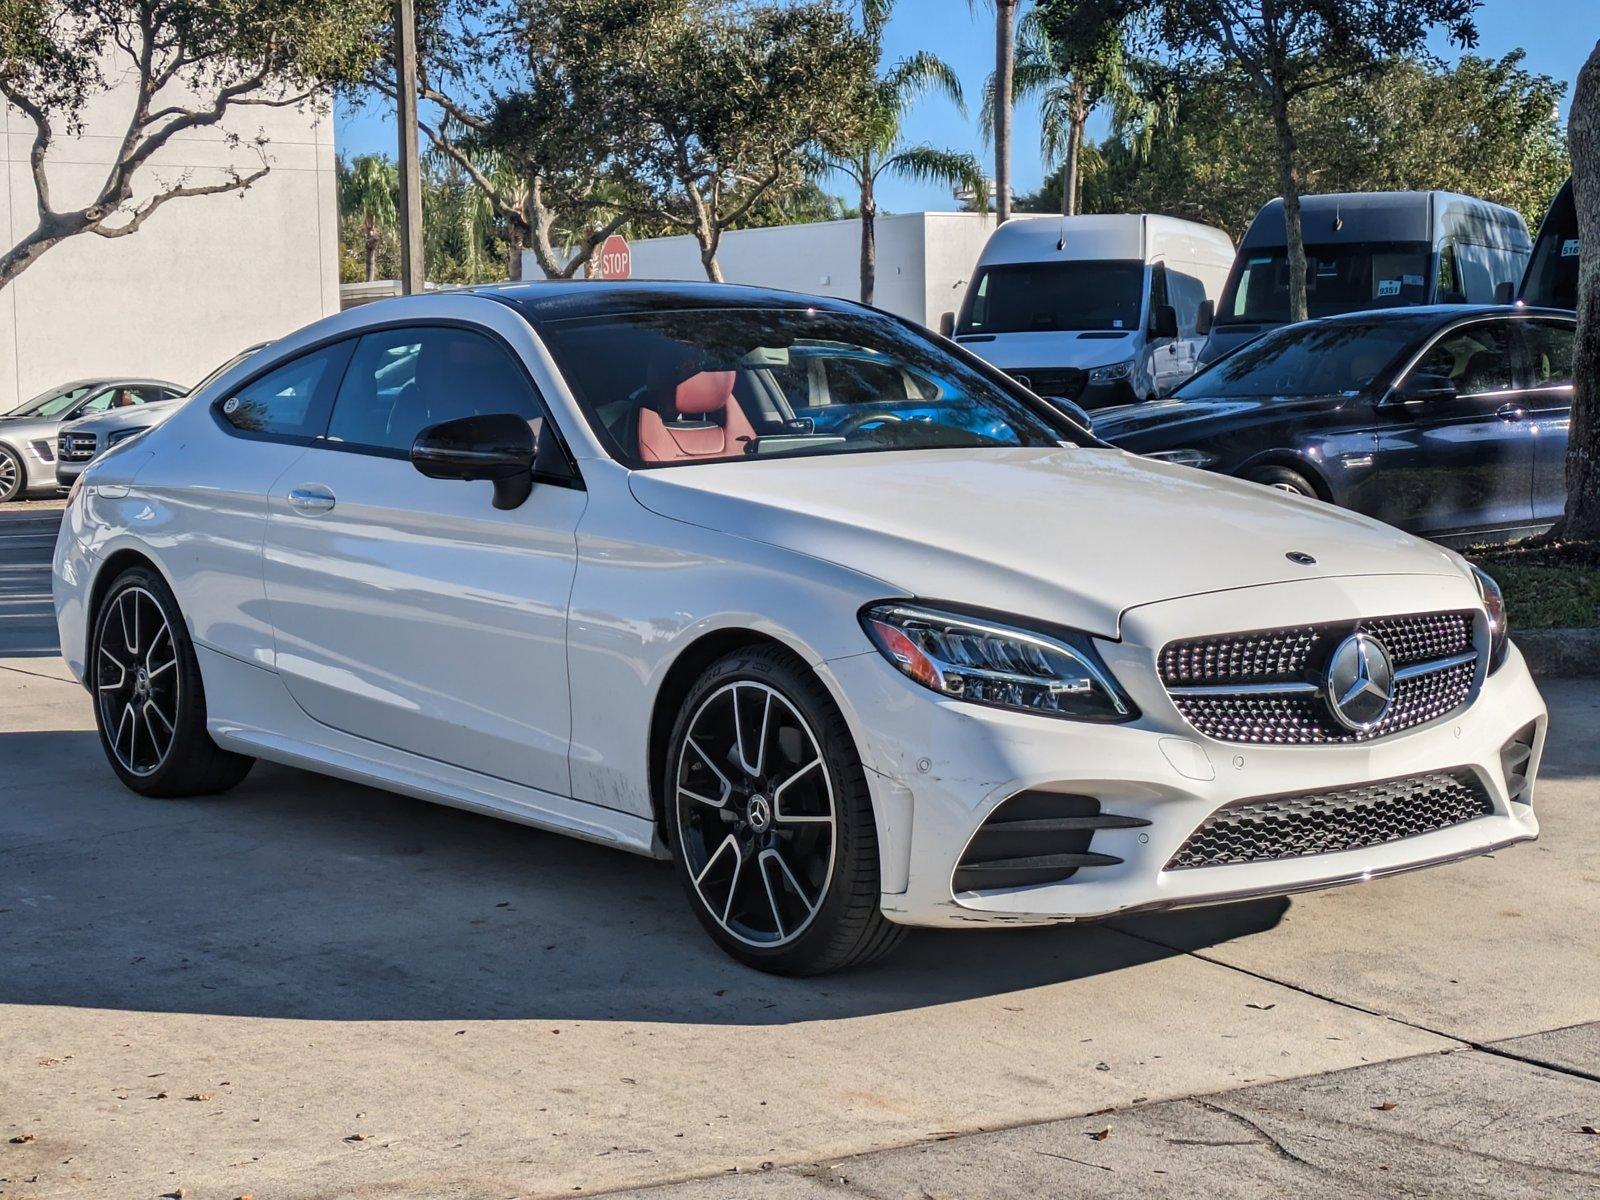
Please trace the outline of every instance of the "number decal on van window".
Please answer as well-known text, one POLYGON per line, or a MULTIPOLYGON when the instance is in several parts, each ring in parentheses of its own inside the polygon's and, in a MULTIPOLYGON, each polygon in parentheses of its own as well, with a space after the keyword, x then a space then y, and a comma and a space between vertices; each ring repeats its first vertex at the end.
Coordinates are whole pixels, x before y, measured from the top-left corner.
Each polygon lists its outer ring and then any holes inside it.
POLYGON ((1378 280, 1377 289, 1377 295, 1381 297, 1400 295, 1402 290, 1401 280, 1391 279, 1378 280))

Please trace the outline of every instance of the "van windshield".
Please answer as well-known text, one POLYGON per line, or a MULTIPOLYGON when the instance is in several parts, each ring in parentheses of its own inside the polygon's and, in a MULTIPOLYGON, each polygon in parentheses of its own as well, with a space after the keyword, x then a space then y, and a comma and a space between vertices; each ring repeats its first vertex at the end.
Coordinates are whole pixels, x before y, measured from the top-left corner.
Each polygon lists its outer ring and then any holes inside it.
POLYGON ((957 330, 958 334, 1058 331, 1132 331, 1140 325, 1145 275, 1144 263, 1134 260, 1083 261, 997 265, 981 269, 968 293, 957 330))
MULTIPOLYGON (((1307 245, 1307 300, 1309 317, 1332 316, 1366 309, 1427 304, 1431 249, 1426 243, 1385 242, 1307 245)), ((1287 251, 1282 246, 1243 250, 1218 307, 1216 324, 1271 322, 1289 321, 1289 301, 1287 251)))

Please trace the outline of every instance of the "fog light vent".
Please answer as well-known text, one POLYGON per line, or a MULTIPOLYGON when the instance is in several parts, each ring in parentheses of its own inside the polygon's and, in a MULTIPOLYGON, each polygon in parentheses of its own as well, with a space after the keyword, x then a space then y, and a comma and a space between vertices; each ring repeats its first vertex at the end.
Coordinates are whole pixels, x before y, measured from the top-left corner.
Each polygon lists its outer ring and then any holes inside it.
POLYGON ((1530 805, 1532 799, 1528 776, 1528 769, 1531 763, 1536 729, 1535 723, 1529 723, 1502 747, 1500 754, 1508 796, 1511 801, 1530 805))
POLYGON ((1141 827, 1151 824, 1146 819, 1102 813, 1095 797, 1037 791, 1021 792, 1000 804, 969 842, 952 879, 954 892, 988 890, 1060 882, 1084 868, 1119 864, 1123 859, 1089 850, 1096 830, 1141 827))

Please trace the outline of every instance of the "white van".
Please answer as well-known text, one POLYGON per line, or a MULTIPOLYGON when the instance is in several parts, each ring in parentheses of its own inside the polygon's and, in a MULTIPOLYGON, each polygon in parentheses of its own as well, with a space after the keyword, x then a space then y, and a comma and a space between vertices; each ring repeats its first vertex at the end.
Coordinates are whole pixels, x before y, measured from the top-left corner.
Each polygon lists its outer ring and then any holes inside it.
POLYGON ((1151 399, 1167 393, 1193 373, 1203 339, 1195 324, 1203 302, 1218 298, 1235 256, 1229 235, 1218 229, 1159 214, 1022 217, 1000 226, 989 239, 967 291, 960 315, 947 314, 943 326, 964 346, 1020 380, 1038 395, 1064 397, 1087 409, 1151 399))

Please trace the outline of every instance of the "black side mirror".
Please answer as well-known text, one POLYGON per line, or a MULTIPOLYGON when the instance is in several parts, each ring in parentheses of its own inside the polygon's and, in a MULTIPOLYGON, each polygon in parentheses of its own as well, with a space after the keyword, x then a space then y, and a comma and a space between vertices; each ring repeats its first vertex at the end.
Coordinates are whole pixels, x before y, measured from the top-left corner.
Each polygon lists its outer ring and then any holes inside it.
POLYGON ((1215 301, 1211 299, 1205 299, 1199 306, 1196 316, 1196 332, 1198 336, 1205 336, 1209 334, 1214 323, 1215 315, 1215 301))
POLYGON ((541 437, 543 423, 512 414, 493 414, 460 418, 427 427, 416 436, 409 457, 418 471, 429 478, 447 480, 490 480, 494 485, 493 506, 502 510, 516 509, 531 494, 541 441, 550 442, 549 437, 541 437))
POLYGON ((1497 304, 1512 304, 1515 298, 1515 285, 1510 281, 1502 281, 1496 284, 1493 301, 1497 304))
POLYGON ((1456 399, 1458 394, 1456 386, 1448 376, 1419 372, 1409 376, 1392 392, 1392 398, 1402 403, 1446 401, 1456 399))
POLYGON ((1043 399, 1080 431, 1093 436, 1092 420, 1086 410, 1069 398, 1057 396, 1044 396, 1043 399))
POLYGON ((1149 333, 1156 338, 1176 338, 1179 331, 1176 310, 1172 305, 1158 305, 1151 308, 1149 333))
POLYGON ((939 321, 939 331, 942 337, 952 338, 955 330, 956 317, 954 312, 943 312, 939 321))

